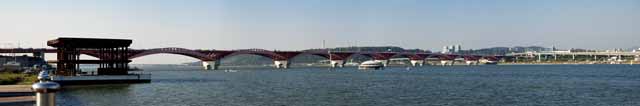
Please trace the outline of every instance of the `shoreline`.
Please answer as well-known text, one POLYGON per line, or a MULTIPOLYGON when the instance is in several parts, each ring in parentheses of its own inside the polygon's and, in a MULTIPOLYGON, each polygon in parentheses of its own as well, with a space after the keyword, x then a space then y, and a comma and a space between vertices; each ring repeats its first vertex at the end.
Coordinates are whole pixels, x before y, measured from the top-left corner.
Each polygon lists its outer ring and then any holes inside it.
POLYGON ((536 62, 518 63, 513 63, 510 62, 506 63, 497 63, 500 65, 640 65, 640 61, 639 63, 621 63, 617 64, 603 63, 590 63, 572 62, 536 62))
POLYGON ((0 85, 0 105, 5 106, 31 106, 35 104, 35 94, 31 89, 31 85, 0 85))

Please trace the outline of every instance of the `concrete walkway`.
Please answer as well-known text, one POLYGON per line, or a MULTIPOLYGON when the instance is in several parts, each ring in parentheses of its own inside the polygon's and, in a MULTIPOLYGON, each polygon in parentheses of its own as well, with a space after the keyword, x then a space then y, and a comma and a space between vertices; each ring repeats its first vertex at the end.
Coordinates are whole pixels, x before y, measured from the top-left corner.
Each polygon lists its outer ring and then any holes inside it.
POLYGON ((33 106, 35 103, 35 94, 31 89, 31 85, 0 85, 0 106, 33 106))

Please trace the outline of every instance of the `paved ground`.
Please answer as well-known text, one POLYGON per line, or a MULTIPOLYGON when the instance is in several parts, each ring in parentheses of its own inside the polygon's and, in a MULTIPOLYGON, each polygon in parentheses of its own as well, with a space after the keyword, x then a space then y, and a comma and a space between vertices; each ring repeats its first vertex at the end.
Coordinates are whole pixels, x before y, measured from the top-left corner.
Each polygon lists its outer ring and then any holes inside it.
POLYGON ((36 103, 35 102, 35 93, 33 93, 31 89, 31 85, 0 85, 0 106, 31 106, 36 103))

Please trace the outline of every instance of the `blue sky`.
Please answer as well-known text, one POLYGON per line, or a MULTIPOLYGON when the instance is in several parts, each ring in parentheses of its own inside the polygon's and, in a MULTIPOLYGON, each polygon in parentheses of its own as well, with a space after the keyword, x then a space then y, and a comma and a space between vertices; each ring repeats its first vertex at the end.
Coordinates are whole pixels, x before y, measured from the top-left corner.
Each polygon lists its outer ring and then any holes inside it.
MULTIPOLYGON (((134 38, 133 48, 179 47, 190 48, 235 49, 257 48, 287 50, 297 50, 321 47, 322 40, 326 40, 329 47, 344 46, 376 46, 389 45, 410 48, 429 49, 437 51, 444 45, 462 44, 463 48, 480 48, 498 46, 527 46, 531 45, 546 46, 554 45, 561 48, 590 48, 599 49, 626 48, 640 44, 640 0, 81 0, 55 0, 51 1, 35 0, 21 0, 17 1, 1 1, 0 6, 0 42, 9 43, 18 41, 25 47, 45 47, 45 41, 61 36, 76 37, 134 38)), ((176 62, 172 59, 143 58, 142 62, 176 62)), ((184 61, 192 61, 185 57, 179 57, 184 61)))

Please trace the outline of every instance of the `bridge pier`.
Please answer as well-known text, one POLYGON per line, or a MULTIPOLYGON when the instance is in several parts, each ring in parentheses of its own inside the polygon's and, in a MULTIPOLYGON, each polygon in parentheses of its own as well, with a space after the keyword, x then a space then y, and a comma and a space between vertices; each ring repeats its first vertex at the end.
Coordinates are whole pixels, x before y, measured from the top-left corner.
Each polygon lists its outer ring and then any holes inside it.
POLYGON ((414 67, 419 66, 423 66, 425 61, 426 60, 410 60, 411 65, 414 67))
POLYGON ((441 60, 441 65, 443 66, 450 65, 450 66, 454 64, 454 61, 452 60, 441 60))
POLYGON ((382 63, 383 65, 383 67, 387 67, 389 64, 389 60, 376 60, 374 61, 378 61, 382 63))
POLYGON ((220 61, 203 61, 202 64, 205 70, 217 70, 220 64, 220 61))
POLYGON ((330 60, 331 67, 334 68, 340 67, 340 68, 344 67, 345 61, 343 60, 330 60))
POLYGON ((285 69, 289 68, 290 64, 288 60, 277 60, 273 62, 275 63, 274 64, 275 68, 282 69, 280 68, 285 69))

